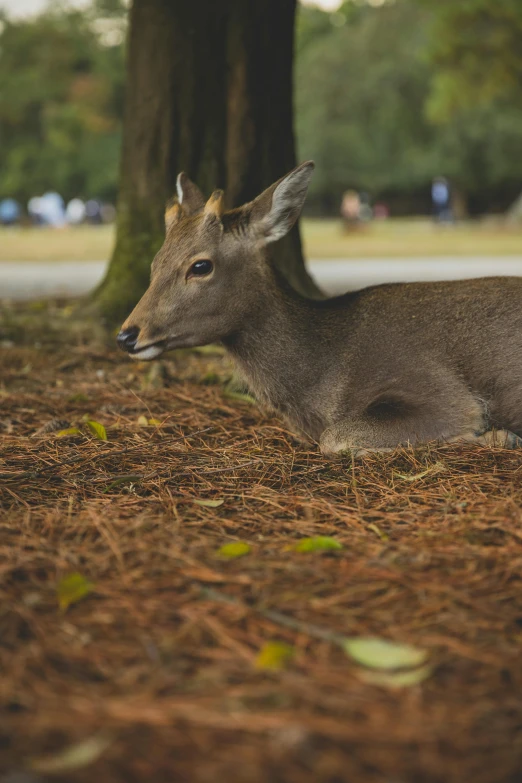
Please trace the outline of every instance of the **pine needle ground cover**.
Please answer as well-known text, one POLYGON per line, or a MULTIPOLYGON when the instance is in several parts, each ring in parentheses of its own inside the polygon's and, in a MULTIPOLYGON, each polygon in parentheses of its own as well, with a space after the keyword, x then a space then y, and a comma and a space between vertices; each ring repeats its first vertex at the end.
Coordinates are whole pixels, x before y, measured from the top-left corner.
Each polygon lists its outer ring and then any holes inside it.
POLYGON ((408 783, 514 783, 522 779, 522 454, 504 449, 454 445, 378 456, 353 465, 349 459, 328 463, 317 451, 298 442, 278 421, 226 386, 232 370, 220 351, 179 352, 160 364, 132 364, 92 329, 75 323, 68 307, 36 305, 23 309, 4 309, 1 352, 0 681, 0 777, 1 783, 170 781, 408 783))

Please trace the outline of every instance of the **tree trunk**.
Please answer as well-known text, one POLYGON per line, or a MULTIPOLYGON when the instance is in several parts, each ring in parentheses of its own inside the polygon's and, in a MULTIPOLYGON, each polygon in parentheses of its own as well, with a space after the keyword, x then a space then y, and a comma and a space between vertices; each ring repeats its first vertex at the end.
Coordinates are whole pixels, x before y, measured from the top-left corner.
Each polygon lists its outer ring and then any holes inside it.
MULTIPOLYGON (((175 191, 176 174, 183 169, 208 195, 216 187, 225 188, 230 208, 251 199, 295 165, 292 96, 292 73, 295 0, 134 0, 130 15, 127 88, 116 245, 107 274, 94 296, 107 321, 119 321, 128 314, 147 286, 151 261, 164 237, 163 217, 165 202, 175 191)), ((274 261, 298 290, 314 296, 318 292, 304 268, 298 228, 274 247, 274 261)))

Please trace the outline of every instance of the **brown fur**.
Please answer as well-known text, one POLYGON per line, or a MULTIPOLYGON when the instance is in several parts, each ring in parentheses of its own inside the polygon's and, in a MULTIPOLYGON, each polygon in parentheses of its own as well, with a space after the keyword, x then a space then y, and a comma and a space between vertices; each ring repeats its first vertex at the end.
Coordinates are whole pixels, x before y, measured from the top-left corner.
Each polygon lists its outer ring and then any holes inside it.
POLYGON ((376 286, 328 300, 312 301, 298 295, 266 260, 265 243, 296 219, 304 200, 302 180, 312 173, 303 164, 249 205, 220 216, 220 209, 203 209, 204 200, 191 182, 177 219, 168 228, 165 243, 153 262, 150 287, 122 328, 140 328, 136 356, 141 348, 157 343, 162 350, 221 341, 233 355, 250 388, 259 399, 279 412, 298 432, 320 443, 323 453, 332 454, 346 450, 386 450, 401 445, 476 437, 492 427, 522 435, 522 278, 491 278, 452 282, 400 284, 376 286), (215 269, 207 278, 187 278, 187 270, 196 259, 210 259, 215 269))

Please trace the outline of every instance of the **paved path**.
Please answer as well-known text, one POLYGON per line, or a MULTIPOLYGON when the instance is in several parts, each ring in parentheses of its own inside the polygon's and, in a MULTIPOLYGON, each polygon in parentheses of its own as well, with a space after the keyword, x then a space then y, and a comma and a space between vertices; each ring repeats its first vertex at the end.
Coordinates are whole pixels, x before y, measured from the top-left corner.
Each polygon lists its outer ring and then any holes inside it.
MULTIPOLYGON (((324 291, 330 294, 340 293, 383 282, 421 281, 478 277, 492 275, 522 275, 522 254, 518 256, 490 257, 424 257, 403 259, 385 258, 357 259, 314 259, 307 264, 310 272, 324 291)), ((0 262, 0 299, 31 299, 57 295, 72 296, 87 293, 102 279, 106 266, 105 262, 93 261, 89 262, 56 262, 52 263, 14 262, 0 262)))

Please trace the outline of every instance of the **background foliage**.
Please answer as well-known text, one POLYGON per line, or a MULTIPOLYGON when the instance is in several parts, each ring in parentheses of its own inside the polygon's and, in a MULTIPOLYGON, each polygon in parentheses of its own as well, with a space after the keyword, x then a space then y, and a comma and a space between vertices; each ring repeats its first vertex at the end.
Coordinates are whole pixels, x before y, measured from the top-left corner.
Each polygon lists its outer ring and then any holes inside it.
MULTIPOLYGON (((65 9, 59 6, 33 19, 11 21, 3 17, 0 41, 0 196, 14 196, 24 201, 49 189, 57 190, 66 198, 77 196, 112 199, 116 196, 124 83, 124 63, 122 35, 117 32, 123 17, 111 19, 111 5, 94 4, 87 12, 65 9)), ((112 12, 121 11, 113 2, 112 12)))
POLYGON ((391 200, 399 210, 422 211, 429 208, 429 185, 431 178, 440 174, 449 177, 461 196, 461 205, 476 211, 505 208, 521 189, 522 159, 517 153, 522 143, 522 4, 517 0, 397 0, 378 7, 346 1, 337 14, 330 15, 313 8, 302 7, 298 23, 297 90, 297 128, 301 156, 314 158, 319 165, 311 189, 317 204, 327 210, 337 204, 342 190, 349 185, 368 191, 375 197, 391 200))
MULTIPOLYGON (((462 209, 477 212, 505 209, 522 189, 522 2, 515 0, 394 0, 377 7, 360 0, 347 0, 335 14, 304 5, 299 11, 296 35, 296 124, 300 158, 314 158, 319 165, 312 183, 310 207, 316 211, 337 213, 340 196, 347 187, 355 187, 390 203, 394 212, 427 212, 431 178, 443 174, 451 179, 462 209)), ((23 21, 2 18, 0 41, 0 197, 14 196, 25 202, 31 196, 53 188, 66 197, 116 199, 123 106, 125 6, 122 0, 97 0, 85 11, 71 10, 55 2, 43 15, 23 21)))

